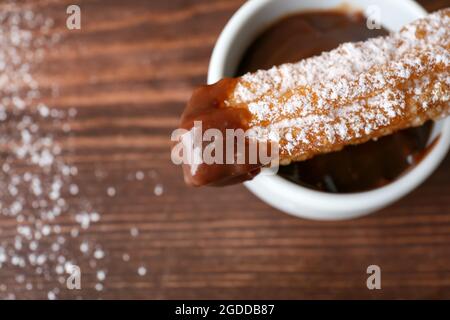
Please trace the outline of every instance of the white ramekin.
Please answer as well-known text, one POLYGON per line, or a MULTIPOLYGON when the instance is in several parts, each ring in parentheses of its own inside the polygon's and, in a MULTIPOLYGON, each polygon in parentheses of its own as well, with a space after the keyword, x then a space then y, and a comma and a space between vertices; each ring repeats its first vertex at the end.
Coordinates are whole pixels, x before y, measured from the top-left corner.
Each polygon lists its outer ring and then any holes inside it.
MULTIPOLYGON (((295 184, 278 176, 260 175, 253 180, 245 183, 246 187, 256 195, 270 205, 294 216, 319 220, 334 220, 347 219, 365 215, 380 209, 394 202, 410 192, 425 180, 437 167, 445 156, 450 145, 450 119, 448 118, 435 124, 430 142, 440 134, 439 140, 432 149, 420 163, 392 183, 380 188, 365 192, 346 194, 333 194, 316 191, 295 184)), ((425 10, 412 0, 264 0, 249 0, 232 17, 222 32, 215 46, 209 66, 208 83, 213 83, 224 77, 233 76, 236 68, 244 51, 257 34, 269 24, 288 14, 307 10, 328 9, 344 5, 350 10, 355 9, 365 11, 371 6, 378 6, 381 24, 387 29, 395 31, 410 22, 427 14, 425 10)))

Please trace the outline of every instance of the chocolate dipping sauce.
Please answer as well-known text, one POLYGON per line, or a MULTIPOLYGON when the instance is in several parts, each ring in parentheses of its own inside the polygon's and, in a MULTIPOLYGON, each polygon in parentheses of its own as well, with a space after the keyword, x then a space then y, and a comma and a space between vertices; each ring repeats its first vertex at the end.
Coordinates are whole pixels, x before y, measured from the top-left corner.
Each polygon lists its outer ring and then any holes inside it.
MULTIPOLYGON (((190 130, 194 127, 195 121, 202 121, 201 135, 210 128, 218 129, 225 138, 227 129, 241 129, 245 131, 248 123, 251 117, 247 109, 234 109, 226 108, 224 101, 229 92, 234 88, 237 80, 230 78, 225 78, 213 85, 200 87, 194 93, 182 115, 180 128, 190 130)), ((201 186, 205 185, 214 186, 224 186, 250 180, 260 172, 261 168, 261 164, 251 164, 247 157, 245 163, 241 164, 228 164, 224 163, 220 164, 210 164, 202 163, 194 167, 191 165, 183 165, 184 176, 186 184, 193 186, 201 186)), ((245 142, 245 150, 249 150, 250 146, 250 142, 248 138, 245 142)), ((226 139, 224 139, 222 154, 226 154, 226 139)), ((207 141, 203 141, 202 150, 210 143, 207 141)), ((237 151, 236 149, 233 158, 237 159, 237 151)))
MULTIPOLYGON (((421 127, 408 129, 361 145, 346 147, 343 151, 317 156, 313 159, 280 167, 279 175, 297 184, 321 191, 336 193, 344 193, 364 191, 376 188, 387 184, 398 178, 405 171, 419 162, 427 151, 427 145, 432 129, 432 122, 428 122, 421 127)), ((348 42, 362 41, 372 37, 386 35, 387 31, 383 29, 375 30, 368 29, 366 25, 366 18, 360 13, 346 13, 338 10, 303 13, 292 15, 282 19, 261 33, 245 52, 237 72, 237 76, 260 69, 268 69, 273 66, 289 62, 294 62, 334 49, 341 43, 348 42)))

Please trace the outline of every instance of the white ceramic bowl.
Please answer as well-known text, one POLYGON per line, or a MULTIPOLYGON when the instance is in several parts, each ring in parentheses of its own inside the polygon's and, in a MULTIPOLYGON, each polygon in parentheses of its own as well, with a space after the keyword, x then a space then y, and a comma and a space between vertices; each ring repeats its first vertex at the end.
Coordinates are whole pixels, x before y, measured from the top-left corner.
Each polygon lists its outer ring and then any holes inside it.
MULTIPOLYGON (((380 209, 394 202, 413 190, 427 178, 437 167, 445 156, 450 145, 450 119, 448 118, 435 124, 430 141, 440 134, 440 138, 427 155, 420 163, 392 183, 380 188, 365 192, 346 194, 333 194, 317 191, 300 186, 278 176, 260 175, 253 180, 245 183, 246 187, 257 196, 272 206, 295 216, 319 220, 336 220, 347 219, 365 215, 380 209)), ((427 14, 425 10, 412 0, 272 0, 249 0, 232 17, 222 32, 215 46, 210 63, 208 75, 208 83, 213 83, 224 77, 233 76, 240 59, 247 47, 264 28, 271 23, 288 14, 307 10, 330 9, 344 5, 364 11, 370 6, 375 5, 381 10, 380 22, 386 29, 394 31, 399 29, 404 25, 427 14)))

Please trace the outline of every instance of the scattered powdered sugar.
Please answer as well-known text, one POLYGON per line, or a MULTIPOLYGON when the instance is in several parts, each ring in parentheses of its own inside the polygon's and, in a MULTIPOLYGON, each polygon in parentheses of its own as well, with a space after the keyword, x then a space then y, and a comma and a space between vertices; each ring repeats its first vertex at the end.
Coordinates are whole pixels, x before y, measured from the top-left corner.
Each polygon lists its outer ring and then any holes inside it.
POLYGON ((80 251, 83 253, 87 253, 89 250, 89 243, 85 241, 83 241, 80 246, 80 251))
POLYGON ((54 300, 56 299, 56 295, 54 291, 49 291, 47 295, 49 301, 50 300, 54 300))
POLYGON ((111 197, 114 197, 116 194, 116 189, 113 187, 108 187, 107 190, 107 195, 111 197))
POLYGON ((137 171, 135 177, 136 175, 136 179, 139 180, 143 180, 145 176, 144 172, 140 171, 137 171))
MULTIPOLYGON (((65 286, 66 278, 82 260, 88 259, 96 279, 95 289, 103 292, 107 273, 104 264, 108 253, 97 239, 83 237, 86 231, 101 220, 101 215, 85 197, 77 182, 78 168, 63 156, 63 148, 55 138, 70 134, 70 121, 77 116, 77 110, 73 108, 63 110, 42 102, 40 88, 33 76, 33 70, 43 59, 47 50, 52 50, 59 40, 58 34, 52 29, 54 22, 22 5, 18 6, 13 1, 2 5, 0 12, 0 147, 1 154, 0 175, 0 214, 6 225, 0 227, 0 270, 14 270, 14 288, 24 287, 16 292, 5 283, 0 283, 0 298, 13 299, 23 291, 38 290, 50 286, 54 288, 45 293, 45 297, 51 300, 56 299, 65 286), (69 243, 76 243, 75 250, 68 250, 69 243), (75 226, 68 228, 68 222, 76 222, 75 226), (78 242, 74 242, 74 238, 80 238, 78 242)), ((149 175, 154 182, 154 195, 161 196, 164 188, 156 179, 156 172, 152 171, 149 175)), ((116 187, 111 186, 106 189, 106 196, 113 197, 118 193, 116 187)), ((136 180, 143 180, 146 176, 142 170, 135 173, 136 180)), ((130 255, 123 252, 121 261, 130 262, 130 255)), ((146 267, 139 266, 138 275, 146 275, 146 267)), ((140 231, 133 231, 132 235, 137 236, 140 231)))
POLYGON ((130 229, 130 233, 132 237, 137 237, 139 234, 139 229, 135 227, 134 227, 130 229))
MULTIPOLYGON (((11 266, 18 268, 16 282, 29 290, 34 287, 20 271, 33 269, 37 275, 42 275, 47 278, 64 270, 63 266, 73 258, 61 251, 66 239, 58 222, 61 216, 69 210, 67 200, 64 194, 70 185, 70 194, 78 193, 78 186, 71 182, 77 171, 75 167, 65 161, 61 155, 62 148, 55 140, 52 132, 41 128, 43 123, 58 125, 71 118, 64 110, 53 109, 39 101, 40 95, 39 87, 32 75, 32 70, 42 59, 46 51, 59 40, 57 35, 50 36, 49 30, 53 25, 53 21, 25 8, 19 8, 12 2, 5 5, 0 13, 0 115, 1 123, 0 146, 2 153, 2 166, 0 172, 0 214, 16 222, 16 233, 14 237, 4 238, 0 244, 0 268, 11 266), (41 242, 51 242, 50 247, 41 246, 41 242)), ((47 299, 55 299, 59 290, 54 289, 47 294, 47 299)))
POLYGON ((154 188, 154 194, 157 196, 161 196, 163 193, 164 192, 163 185, 158 183, 154 188))
POLYGON ((98 259, 103 259, 105 256, 105 254, 103 250, 101 249, 96 249, 94 252, 94 258, 100 260, 98 259))
POLYGON ((261 140, 272 140, 279 143, 281 154, 290 155, 301 149, 305 154, 312 150, 327 150, 334 143, 344 144, 374 133, 384 133, 391 124, 409 116, 417 118, 410 120, 412 124, 419 124, 427 118, 434 118, 448 114, 450 110, 427 110, 430 103, 448 105, 450 81, 449 71, 450 65, 449 41, 450 35, 450 9, 445 9, 406 26, 402 30, 387 37, 374 38, 364 42, 342 44, 336 49, 294 64, 287 64, 247 74, 240 78, 232 96, 226 103, 230 106, 246 104, 253 117, 249 135, 261 140), (416 100, 417 104, 406 104, 411 100, 416 100))
POLYGON ((137 271, 140 276, 145 276, 147 272, 147 270, 144 266, 140 266, 137 271))
POLYGON ((104 288, 103 284, 102 283, 98 283, 95 285, 95 289, 98 291, 102 291, 104 288))
POLYGON ((98 270, 96 275, 98 280, 100 281, 104 281, 106 277, 106 272, 103 270, 98 270))

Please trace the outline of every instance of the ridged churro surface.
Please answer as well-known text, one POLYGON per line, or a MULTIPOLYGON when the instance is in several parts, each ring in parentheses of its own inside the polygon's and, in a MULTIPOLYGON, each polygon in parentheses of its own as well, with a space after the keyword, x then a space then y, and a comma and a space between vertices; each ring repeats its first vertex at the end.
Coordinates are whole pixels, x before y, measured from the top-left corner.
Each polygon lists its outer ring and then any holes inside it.
POLYGON ((237 84, 225 102, 228 107, 248 108, 252 117, 250 123, 250 135, 260 140, 271 140, 279 143, 282 164, 310 158, 317 154, 340 150, 346 145, 361 143, 406 128, 423 124, 426 120, 442 118, 450 114, 449 99, 450 75, 449 70, 450 52, 450 9, 448 8, 411 23, 397 33, 356 43, 346 43, 327 53, 292 64, 286 64, 267 70, 247 74, 238 79, 237 84))

